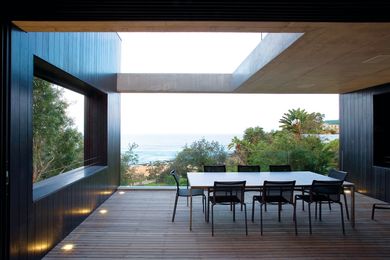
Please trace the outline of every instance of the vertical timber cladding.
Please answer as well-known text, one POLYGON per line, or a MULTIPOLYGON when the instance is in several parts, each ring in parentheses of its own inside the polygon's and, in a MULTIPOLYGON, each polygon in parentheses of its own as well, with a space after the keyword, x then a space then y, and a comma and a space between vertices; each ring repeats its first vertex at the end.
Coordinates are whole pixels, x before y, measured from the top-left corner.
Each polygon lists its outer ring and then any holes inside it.
POLYGON ((340 95, 340 155, 342 168, 349 173, 348 179, 357 185, 357 190, 362 193, 385 201, 390 202, 390 168, 375 166, 374 157, 374 95, 386 93, 390 93, 390 83, 358 91, 340 95))
POLYGON ((81 215, 75 210, 84 207, 92 210, 102 203, 119 184, 120 136, 119 94, 113 93, 116 88, 116 74, 119 70, 120 40, 116 33, 29 33, 23 32, 16 28, 12 28, 11 35, 10 118, 10 238, 10 259, 26 258, 39 259, 45 254, 79 224, 88 214, 81 215), (34 202, 32 198, 32 83, 34 72, 34 56, 38 57, 43 60, 106 93, 102 99, 88 108, 92 114, 107 113, 107 121, 99 122, 93 119, 89 126, 106 130, 103 150, 99 152, 105 157, 101 162, 109 166, 100 172, 71 184, 62 189, 34 202), (105 111, 101 111, 103 106, 105 111))
POLYGON ((9 72, 9 57, 10 25, 5 22, 1 22, 1 32, 0 45, 1 43, 0 58, 1 62, 0 69, 0 91, 1 95, 0 108, 1 125, 0 132, 1 143, 0 152, 0 259, 7 259, 9 254, 8 250, 9 248, 9 206, 7 181, 8 147, 8 108, 9 72))

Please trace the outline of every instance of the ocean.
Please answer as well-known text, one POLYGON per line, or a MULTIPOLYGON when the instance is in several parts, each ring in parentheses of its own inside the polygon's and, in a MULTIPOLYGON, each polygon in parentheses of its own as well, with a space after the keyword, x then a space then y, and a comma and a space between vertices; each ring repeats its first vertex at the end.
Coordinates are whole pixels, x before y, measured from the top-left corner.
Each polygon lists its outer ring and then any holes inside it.
POLYGON ((203 138, 209 141, 217 141, 221 144, 228 150, 227 146, 231 141, 234 136, 241 138, 243 136, 239 134, 227 134, 219 135, 203 134, 205 135, 198 134, 194 135, 184 134, 167 134, 163 135, 121 135, 121 152, 126 151, 129 143, 136 143, 139 147, 134 151, 138 154, 139 164, 143 164, 158 160, 163 161, 171 160, 175 158, 176 154, 181 151, 186 144, 190 145, 190 144, 203 138))
MULTIPOLYGON (((190 144, 203 138, 209 141, 217 141, 225 147, 228 152, 227 147, 235 135, 236 136, 242 139, 242 134, 204 135, 174 134, 170 135, 167 134, 163 135, 121 135, 121 152, 126 151, 129 143, 136 143, 139 147, 134 151, 138 154, 139 164, 144 164, 156 161, 168 161, 174 159, 178 152, 180 152, 186 144, 190 145, 190 144)), ((321 135, 321 139, 330 141, 338 138, 338 134, 334 135, 321 135)))

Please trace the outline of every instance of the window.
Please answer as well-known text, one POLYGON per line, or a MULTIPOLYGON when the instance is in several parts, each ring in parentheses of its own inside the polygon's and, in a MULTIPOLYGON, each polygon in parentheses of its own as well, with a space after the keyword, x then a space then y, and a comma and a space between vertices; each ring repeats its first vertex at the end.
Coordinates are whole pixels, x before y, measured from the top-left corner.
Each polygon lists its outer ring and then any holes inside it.
POLYGON ((45 80, 38 77, 34 77, 33 84, 33 176, 33 183, 35 183, 79 167, 84 166, 84 95, 78 93, 45 80))
POLYGON ((374 108, 373 106, 374 120, 374 165, 379 166, 386 167, 390 167, 390 121, 387 119, 389 118, 388 111, 390 111, 390 93, 374 95, 373 100, 374 108))
POLYGON ((89 84, 36 56, 34 56, 34 75, 32 91, 32 133, 33 167, 31 176, 33 185, 33 201, 38 200, 74 182, 103 171, 107 166, 107 94, 89 84))

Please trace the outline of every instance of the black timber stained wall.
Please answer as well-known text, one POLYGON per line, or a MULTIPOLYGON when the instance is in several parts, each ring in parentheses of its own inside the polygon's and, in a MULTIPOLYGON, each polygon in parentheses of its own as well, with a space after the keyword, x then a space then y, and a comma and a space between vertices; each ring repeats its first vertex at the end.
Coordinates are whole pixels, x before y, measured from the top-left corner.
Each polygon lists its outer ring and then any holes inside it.
POLYGON ((22 4, 18 1, 9 1, 6 8, 0 9, 1 16, 11 20, 37 20, 46 21, 50 20, 81 21, 172 21, 285 21, 348 22, 378 22, 389 21, 389 1, 377 0, 361 0, 357 1, 345 0, 303 0, 297 1, 275 0, 256 0, 236 1, 220 0, 216 1, 204 0, 191 1, 187 0, 114 0, 78 0, 56 1, 56 4, 48 5, 46 1, 34 0, 36 1, 26 1, 22 4))
POLYGON ((0 259, 6 259, 8 256, 9 240, 8 242, 9 234, 9 215, 8 213, 9 209, 8 190, 6 172, 7 172, 8 156, 8 99, 9 87, 8 81, 9 63, 10 57, 9 53, 10 41, 10 27, 5 23, 1 23, 0 43, 1 47, 0 58, 1 62, 0 67, 0 94, 1 92, 0 110, 1 114, 0 137, 1 142, 0 149, 0 259))
POLYGON ((11 259, 39 259, 46 253, 87 217, 89 213, 110 196, 119 184, 120 146, 120 98, 118 93, 114 93, 116 86, 116 74, 119 70, 120 52, 120 39, 116 33, 27 33, 11 26, 9 34, 11 47, 9 84, 5 84, 9 89, 9 134, 9 161, 10 189, 9 255, 11 259), (38 57, 43 60, 74 76, 105 93, 107 110, 106 134, 107 142, 105 154, 107 158, 105 167, 96 173, 71 184, 36 201, 33 201, 32 186, 32 86, 34 63, 34 56, 38 57))
POLYGON ((355 183, 358 191, 368 195, 385 201, 390 202, 390 168, 374 166, 373 155, 373 141, 374 137, 373 112, 373 96, 377 94, 390 93, 390 84, 378 86, 350 93, 340 95, 340 157, 341 168, 349 173, 348 180, 355 183))

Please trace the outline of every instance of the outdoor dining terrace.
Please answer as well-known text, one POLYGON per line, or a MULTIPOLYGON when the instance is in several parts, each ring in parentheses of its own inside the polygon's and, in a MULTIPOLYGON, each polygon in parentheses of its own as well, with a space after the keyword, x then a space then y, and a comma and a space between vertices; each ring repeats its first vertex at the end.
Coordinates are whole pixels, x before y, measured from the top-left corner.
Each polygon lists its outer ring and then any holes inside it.
MULTIPOLYGON (((372 205, 380 200, 390 203, 390 124, 388 118, 390 107, 390 26, 389 5, 373 1, 366 3, 332 3, 325 1, 300 1, 296 4, 289 1, 248 1, 232 4, 222 1, 166 1, 166 5, 135 1, 59 1, 58 5, 41 5, 36 1, 3 9, 0 40, 2 47, 0 76, 1 80, 0 225, 0 259, 90 259, 95 258, 114 259, 135 258, 179 259, 308 258, 339 258, 390 259, 390 211, 378 210, 375 220, 371 220, 372 205), (245 234, 244 215, 238 208, 235 223, 228 206, 215 206, 215 235, 211 231, 211 223, 205 221, 200 197, 193 198, 193 207, 186 206, 186 198, 180 198, 174 223, 172 218, 175 190, 121 190, 121 165, 122 117, 130 119, 132 126, 140 124, 134 117, 151 108, 154 114, 146 119, 153 123, 140 133, 145 134, 159 129, 158 119, 162 125, 173 125, 177 131, 180 125, 198 125, 211 132, 205 120, 197 120, 188 115, 188 107, 195 107, 199 115, 211 114, 214 123, 227 122, 231 126, 242 126, 227 109, 240 107, 235 96, 265 94, 339 94, 339 144, 334 146, 338 161, 330 165, 348 173, 347 181, 352 183, 357 193, 353 201, 350 197, 351 221, 345 220, 345 235, 341 228, 339 207, 323 206, 322 221, 313 218, 313 234, 309 234, 308 212, 298 203, 296 236, 291 207, 282 206, 282 221, 278 222, 278 207, 272 204, 264 214, 264 229, 261 237, 258 204, 254 223, 250 221, 253 194, 245 193, 248 217, 248 235, 245 234), (133 57, 122 52, 122 41, 118 31, 140 33, 152 32, 169 33, 268 33, 250 54, 227 74, 219 72, 213 73, 121 73, 121 57, 133 57), (84 115, 82 131, 68 135, 69 126, 48 131, 53 137, 71 141, 69 146, 50 137, 51 151, 41 153, 50 163, 36 172, 37 153, 32 149, 43 142, 36 142, 34 112, 36 95, 35 77, 79 94, 84 102, 76 112, 84 115), (220 107, 211 99, 212 108, 208 109, 203 102, 168 102, 175 105, 171 112, 180 111, 191 121, 187 124, 178 119, 171 124, 165 120, 171 114, 158 114, 160 106, 149 100, 134 109, 121 111, 123 93, 146 94, 225 94, 235 98, 220 107), (38 184, 43 178, 37 174, 50 165, 56 170, 47 175, 46 183, 38 184), (59 171, 52 161, 56 157, 67 168, 59 171), (67 169, 72 162, 87 162, 79 169, 67 169), (217 107, 230 118, 224 120, 215 112, 217 107), (59 149, 74 147, 80 153, 64 152, 59 149), (53 173, 63 173, 62 178, 54 178, 53 173), (75 156, 65 162, 67 154, 75 156)), ((44 107, 41 117, 45 118, 59 109, 46 109, 46 104, 55 104, 46 97, 36 103, 44 107)), ((249 122, 255 126, 263 121, 257 113, 249 122)), ((310 169, 320 172, 303 164, 293 169, 310 169)), ((269 113, 273 106, 254 111, 269 113)), ((317 104, 332 107, 327 101, 321 100, 317 104)), ((185 53, 180 53, 189 63, 194 64, 185 53)), ((191 188, 198 189, 207 186, 197 186, 190 182, 191 188)), ((48 130, 47 123, 41 122, 42 129, 48 130)), ((145 48, 153 59, 152 48, 145 48)), ((148 67, 156 61, 146 62, 141 62, 148 67)), ((292 100, 302 104, 296 95, 292 100)), ((39 84, 44 90, 48 84, 39 84)), ((71 120, 53 120, 67 123, 71 120)), ((273 102, 274 107, 283 102, 273 102)), ((257 155, 258 161, 265 157, 257 155)), ((308 186, 297 183, 300 188, 308 186)), ((256 101, 246 103, 263 104, 256 101)))
POLYGON ((255 220, 252 224, 250 217, 252 192, 246 194, 248 218, 248 236, 245 236, 244 215, 237 206, 236 215, 236 223, 232 221, 231 213, 228 206, 216 206, 214 211, 215 225, 215 236, 211 237, 211 223, 206 223, 202 211, 201 197, 193 198, 193 230, 189 231, 189 207, 187 207, 185 198, 179 198, 176 214, 175 222, 171 222, 175 194, 175 190, 136 190, 118 190, 60 243, 46 255, 44 259, 57 259, 72 258, 77 259, 94 258, 117 259, 129 258, 164 259, 211 259, 280 258, 284 259, 299 258, 323 259, 327 258, 360 259, 387 258, 390 254, 390 211, 378 210, 375 214, 375 220, 371 220, 372 205, 380 201, 356 192, 356 225, 354 230, 349 222, 345 220, 346 234, 342 234, 339 207, 333 206, 331 212, 325 204, 322 211, 322 221, 313 218, 313 235, 309 234, 307 207, 303 212, 299 202, 297 206, 298 236, 295 235, 292 217, 292 207, 283 207, 281 223, 277 222, 277 206, 270 205, 264 215, 264 235, 260 236, 259 214, 259 205, 257 204, 255 220))

